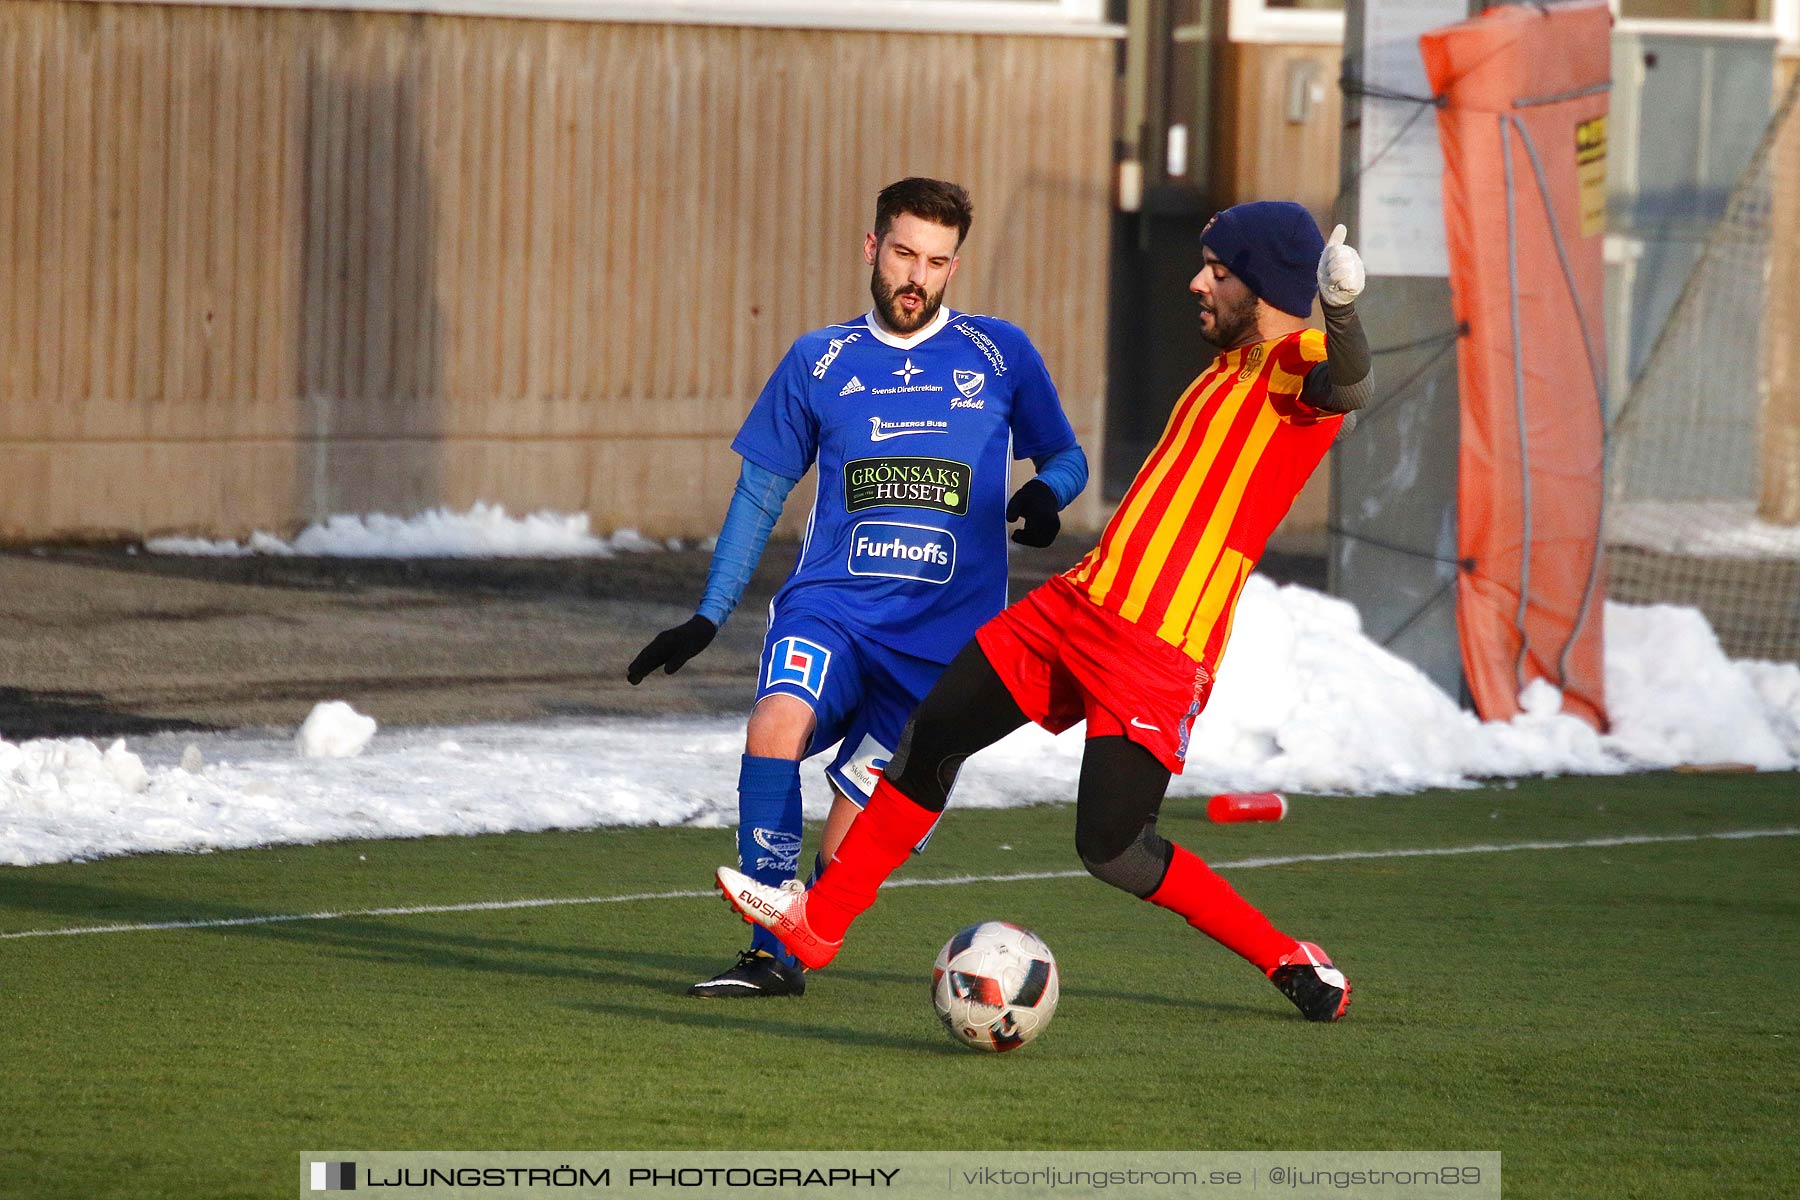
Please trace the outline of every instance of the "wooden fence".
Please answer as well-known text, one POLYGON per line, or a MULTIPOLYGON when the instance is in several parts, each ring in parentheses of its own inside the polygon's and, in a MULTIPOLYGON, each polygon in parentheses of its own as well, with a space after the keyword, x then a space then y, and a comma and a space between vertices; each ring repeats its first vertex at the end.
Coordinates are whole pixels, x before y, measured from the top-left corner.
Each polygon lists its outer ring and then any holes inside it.
POLYGON ((0 537, 9 540, 287 529, 331 512, 408 512, 481 500, 590 513, 596 527, 694 535, 715 530, 736 471, 728 439, 789 341, 802 331, 864 311, 869 300, 860 247, 878 187, 904 174, 939 174, 970 186, 978 216, 950 302, 1014 319, 1035 337, 1096 463, 1104 394, 1114 46, 1103 39, 756 29, 12 0, 0 12, 0 537))

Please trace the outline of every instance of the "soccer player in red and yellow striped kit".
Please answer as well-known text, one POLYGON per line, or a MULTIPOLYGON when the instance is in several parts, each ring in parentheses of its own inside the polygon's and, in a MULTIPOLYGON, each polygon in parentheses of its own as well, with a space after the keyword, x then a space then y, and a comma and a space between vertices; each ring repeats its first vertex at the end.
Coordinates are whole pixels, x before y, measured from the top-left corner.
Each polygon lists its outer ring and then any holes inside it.
POLYGON ((1155 821, 1170 779, 1185 763, 1193 723, 1205 705, 1228 641, 1238 596, 1268 537, 1370 387, 1369 350, 1353 305, 1365 274, 1340 225, 1327 245, 1307 210, 1287 202, 1259 202, 1222 211, 1201 234, 1202 265, 1188 288, 1198 298, 1200 333, 1222 353, 1177 401, 1166 428, 1095 547, 1075 568, 1037 588, 979 629, 914 713, 875 793, 812 888, 766 888, 731 868, 719 868, 718 886, 745 918, 773 930, 809 968, 829 963, 850 924, 941 815, 961 762, 1030 720, 1056 733, 1086 720, 1087 736, 1077 793, 1076 850, 1092 875, 1180 916, 1260 969, 1310 1020, 1335 1021, 1349 1008, 1350 984, 1319 947, 1284 934, 1195 855, 1159 836, 1155 821), (1326 332, 1307 329, 1315 287, 1324 303, 1326 332))

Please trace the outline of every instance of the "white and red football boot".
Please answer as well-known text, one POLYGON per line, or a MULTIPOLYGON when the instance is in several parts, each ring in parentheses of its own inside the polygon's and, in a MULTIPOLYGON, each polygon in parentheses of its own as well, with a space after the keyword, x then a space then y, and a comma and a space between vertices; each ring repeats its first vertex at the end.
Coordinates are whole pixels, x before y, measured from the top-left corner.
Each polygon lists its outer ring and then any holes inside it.
POLYGON ((842 945, 842 938, 832 942, 815 934, 806 920, 807 889, 797 880, 789 880, 777 888, 762 884, 736 869, 722 866, 716 871, 716 885, 727 901, 746 922, 760 925, 775 934, 801 963, 812 969, 822 968, 833 959, 842 945))

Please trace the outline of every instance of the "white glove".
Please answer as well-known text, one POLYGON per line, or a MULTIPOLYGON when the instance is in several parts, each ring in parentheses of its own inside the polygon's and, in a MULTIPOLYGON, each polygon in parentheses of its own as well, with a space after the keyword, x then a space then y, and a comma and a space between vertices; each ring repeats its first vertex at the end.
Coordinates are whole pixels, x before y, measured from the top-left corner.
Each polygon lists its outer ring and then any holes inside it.
POLYGON ((1333 230, 1318 264, 1317 277, 1319 293, 1324 304, 1336 307, 1351 304, 1365 287, 1365 269, 1361 257, 1354 248, 1344 244, 1347 228, 1339 223, 1333 230))

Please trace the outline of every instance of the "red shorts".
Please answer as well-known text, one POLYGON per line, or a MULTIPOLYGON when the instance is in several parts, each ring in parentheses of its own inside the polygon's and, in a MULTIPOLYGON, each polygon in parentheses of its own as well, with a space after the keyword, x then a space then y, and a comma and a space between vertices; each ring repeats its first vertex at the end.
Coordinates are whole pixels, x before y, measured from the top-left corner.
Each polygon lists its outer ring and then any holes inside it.
POLYGON ((1056 734, 1086 719, 1088 737, 1123 736, 1149 750, 1173 774, 1183 771, 1192 723, 1206 705, 1213 677, 1206 667, 1149 632, 1096 605, 1066 579, 1056 575, 979 628, 975 635, 984 653, 1027 718, 1056 734))

